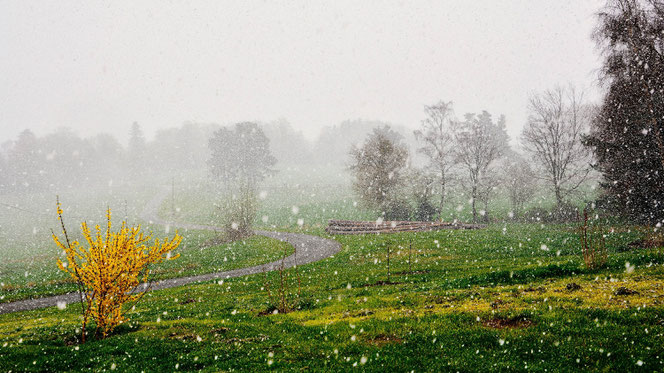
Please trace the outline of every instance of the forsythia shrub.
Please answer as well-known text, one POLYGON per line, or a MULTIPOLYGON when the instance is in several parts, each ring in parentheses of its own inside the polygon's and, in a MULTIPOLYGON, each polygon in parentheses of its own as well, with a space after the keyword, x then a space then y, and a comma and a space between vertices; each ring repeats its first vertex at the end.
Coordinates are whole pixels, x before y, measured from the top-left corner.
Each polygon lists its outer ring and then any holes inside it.
POLYGON ((58 267, 69 274, 78 284, 83 316, 82 333, 82 342, 85 342, 85 328, 89 319, 94 320, 96 325, 96 336, 104 338, 118 325, 125 321, 125 313, 130 307, 122 307, 129 302, 136 303, 150 288, 146 285, 142 291, 138 291, 139 284, 147 283, 150 270, 149 265, 160 262, 165 259, 176 259, 179 255, 170 255, 180 244, 182 237, 176 233, 172 239, 166 238, 162 241, 155 239, 153 245, 148 244, 153 239, 151 234, 145 235, 140 232, 140 225, 129 228, 124 220, 116 233, 111 228, 111 209, 107 209, 107 225, 104 232, 97 224, 92 232, 85 221, 80 225, 86 242, 82 244, 77 241, 70 241, 63 221, 61 204, 57 201, 57 212, 65 239, 64 244, 53 232, 52 236, 57 246, 63 250, 66 256, 66 262, 58 259, 58 267))

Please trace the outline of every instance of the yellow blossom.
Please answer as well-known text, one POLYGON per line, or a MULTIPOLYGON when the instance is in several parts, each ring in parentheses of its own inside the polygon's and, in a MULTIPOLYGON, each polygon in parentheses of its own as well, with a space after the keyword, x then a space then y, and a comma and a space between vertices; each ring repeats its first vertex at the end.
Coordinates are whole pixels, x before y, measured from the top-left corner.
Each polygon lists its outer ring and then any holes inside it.
MULTIPOLYGON (((137 291, 140 284, 148 281, 150 272, 149 266, 165 259, 170 260, 178 258, 179 254, 171 255, 172 251, 178 247, 183 237, 176 233, 173 238, 155 239, 153 244, 151 234, 143 235, 140 225, 131 228, 123 221, 118 231, 112 231, 110 208, 106 212, 107 224, 104 230, 98 224, 92 231, 84 221, 81 226, 85 243, 69 241, 62 223, 66 239, 64 243, 53 233, 53 239, 56 245, 65 252, 66 262, 58 259, 57 264, 60 269, 68 273, 78 284, 84 295, 84 323, 89 317, 95 320, 98 334, 104 337, 125 320, 123 304, 138 301, 144 292, 137 291)), ((59 218, 62 222, 62 210, 58 201, 57 211, 59 218)))

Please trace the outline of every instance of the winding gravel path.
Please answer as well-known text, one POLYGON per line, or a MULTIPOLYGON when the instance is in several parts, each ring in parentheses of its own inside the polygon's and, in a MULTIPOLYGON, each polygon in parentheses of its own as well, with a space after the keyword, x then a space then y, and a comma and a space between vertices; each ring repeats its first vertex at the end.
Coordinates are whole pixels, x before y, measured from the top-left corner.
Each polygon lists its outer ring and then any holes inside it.
MULTIPOLYGON (((290 268, 296 264, 301 265, 321 260, 331 256, 340 251, 341 246, 337 241, 320 237, 296 233, 265 231, 255 231, 256 234, 287 242, 294 246, 296 252, 283 260, 284 268, 290 268)), ((220 279, 232 278, 275 270, 281 266, 282 260, 276 261, 251 267, 187 277, 168 279, 152 283, 152 289, 157 290, 181 286, 192 283, 220 279)), ((76 292, 61 295, 3 303, 0 303, 0 314, 31 310, 65 304, 79 302, 79 296, 76 292)), ((158 217, 158 209, 162 202, 168 195, 168 189, 163 189, 150 200, 141 214, 143 220, 153 223, 187 229, 219 231, 218 227, 206 225, 180 223, 164 220, 158 217)))

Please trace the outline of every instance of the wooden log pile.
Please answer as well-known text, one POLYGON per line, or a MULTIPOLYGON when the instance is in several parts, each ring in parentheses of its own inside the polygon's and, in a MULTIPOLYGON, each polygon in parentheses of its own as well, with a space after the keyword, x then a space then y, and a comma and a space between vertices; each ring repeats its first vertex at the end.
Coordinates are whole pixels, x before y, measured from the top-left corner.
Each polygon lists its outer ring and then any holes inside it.
POLYGON ((326 229, 327 233, 337 235, 364 234, 384 234, 402 232, 412 232, 427 231, 447 229, 480 229, 486 226, 478 224, 467 224, 455 222, 433 222, 411 221, 362 221, 340 220, 330 220, 326 229))

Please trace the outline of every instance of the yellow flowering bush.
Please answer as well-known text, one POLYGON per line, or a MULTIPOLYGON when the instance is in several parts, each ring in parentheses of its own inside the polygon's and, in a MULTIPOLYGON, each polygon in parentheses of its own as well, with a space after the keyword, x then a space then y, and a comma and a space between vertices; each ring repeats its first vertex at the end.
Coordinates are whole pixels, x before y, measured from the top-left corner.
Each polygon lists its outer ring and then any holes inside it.
POLYGON ((125 313, 130 307, 123 307, 128 303, 136 303, 149 289, 148 282, 151 264, 158 263, 165 259, 170 260, 179 257, 170 253, 179 246, 182 237, 176 233, 172 239, 166 238, 162 240, 157 239, 151 244, 152 234, 143 235, 140 225, 131 228, 123 221, 119 230, 113 232, 111 222, 111 209, 106 210, 107 225, 104 231, 98 224, 91 230, 85 221, 80 225, 85 242, 70 241, 63 221, 61 204, 57 201, 57 212, 65 239, 64 243, 53 232, 52 237, 57 246, 65 252, 66 261, 58 259, 57 264, 60 269, 68 273, 78 284, 83 316, 82 335, 82 342, 85 342, 85 330, 88 320, 93 319, 96 325, 96 336, 104 338, 117 326, 126 320, 125 313), (141 283, 147 284, 141 292, 138 288, 141 283))

